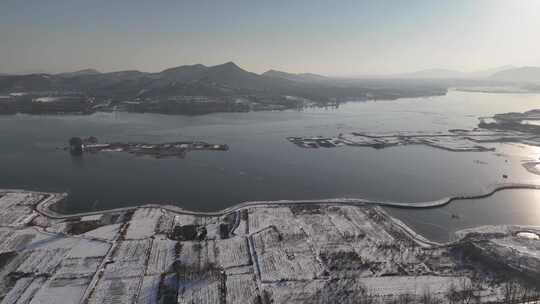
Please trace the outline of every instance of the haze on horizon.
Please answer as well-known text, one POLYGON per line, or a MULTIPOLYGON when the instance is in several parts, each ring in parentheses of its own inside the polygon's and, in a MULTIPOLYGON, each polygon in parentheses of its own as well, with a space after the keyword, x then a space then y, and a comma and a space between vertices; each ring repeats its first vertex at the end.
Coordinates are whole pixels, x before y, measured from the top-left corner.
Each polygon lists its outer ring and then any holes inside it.
POLYGON ((341 1, 337 4, 329 1, 308 0, 259 2, 246 0, 217 2, 211 1, 68 1, 4 0, 0 6, 0 73, 63 72, 92 68, 102 71, 129 70, 134 69, 153 72, 180 65, 200 63, 211 65, 233 61, 248 70, 259 73, 272 69, 294 72, 308 72, 339 76, 401 73, 434 68, 444 68, 465 71, 481 70, 505 65, 526 66, 540 65, 540 41, 537 37, 540 29, 540 0, 508 1, 504 0, 406 1, 341 1))

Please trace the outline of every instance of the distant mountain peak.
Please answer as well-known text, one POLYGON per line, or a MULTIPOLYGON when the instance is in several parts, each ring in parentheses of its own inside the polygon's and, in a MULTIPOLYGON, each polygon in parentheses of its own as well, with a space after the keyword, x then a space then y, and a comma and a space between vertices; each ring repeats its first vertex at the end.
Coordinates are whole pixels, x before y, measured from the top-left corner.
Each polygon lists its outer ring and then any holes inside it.
POLYGON ((84 69, 72 72, 61 73, 57 74, 57 76, 66 77, 87 76, 85 75, 96 75, 101 74, 101 72, 95 69, 87 68, 89 69, 84 69))
POLYGON ((198 63, 197 64, 187 65, 182 65, 174 67, 168 68, 162 71, 163 72, 171 70, 183 69, 192 68, 206 68, 206 66, 202 64, 198 63))
POLYGON ((239 66, 235 63, 233 61, 229 61, 223 64, 222 65, 224 66, 237 67, 239 68, 239 66))
POLYGON ((213 69, 221 69, 232 70, 243 71, 248 72, 246 71, 240 67, 235 63, 231 61, 230 61, 223 64, 217 65, 210 67, 213 69))
POLYGON ((402 74, 393 75, 393 77, 400 78, 424 79, 435 79, 450 78, 448 79, 455 78, 461 78, 466 77, 466 74, 460 71, 453 70, 442 68, 431 68, 433 69, 428 69, 402 74))
POLYGON ((160 72, 161 73, 167 73, 184 70, 202 70, 207 68, 208 67, 202 64, 194 64, 192 65, 183 65, 170 68, 168 68, 160 72))
POLYGON ((540 67, 530 66, 522 66, 524 67, 519 67, 503 70, 493 74, 491 77, 493 79, 505 81, 518 82, 531 82, 540 83, 540 67))
POLYGON ((82 73, 88 73, 97 74, 101 74, 101 72, 95 69, 89 68, 87 69, 85 69, 77 71, 75 72, 82 73))
POLYGON ((312 82, 321 81, 327 79, 327 77, 325 76, 320 75, 311 73, 302 73, 298 74, 290 73, 272 69, 271 69, 260 75, 268 77, 285 79, 287 80, 299 82, 312 82))

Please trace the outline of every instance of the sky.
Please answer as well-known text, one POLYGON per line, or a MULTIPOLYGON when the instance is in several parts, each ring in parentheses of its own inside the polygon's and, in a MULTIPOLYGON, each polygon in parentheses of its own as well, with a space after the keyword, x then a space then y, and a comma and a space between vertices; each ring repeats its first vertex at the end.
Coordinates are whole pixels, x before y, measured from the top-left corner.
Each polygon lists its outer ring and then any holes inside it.
POLYGON ((522 66, 540 66, 540 0, 388 0, 366 1, 361 0, 323 1, 316 0, 260 1, 254 0, 198 1, 82 0, 0 0, 0 73, 65 72, 94 67, 100 71, 135 70, 155 72, 174 66, 199 63, 213 65, 231 61, 248 70, 259 73, 272 69, 294 72, 309 72, 335 76, 356 75, 393 74, 435 68, 475 71, 507 65, 522 66))

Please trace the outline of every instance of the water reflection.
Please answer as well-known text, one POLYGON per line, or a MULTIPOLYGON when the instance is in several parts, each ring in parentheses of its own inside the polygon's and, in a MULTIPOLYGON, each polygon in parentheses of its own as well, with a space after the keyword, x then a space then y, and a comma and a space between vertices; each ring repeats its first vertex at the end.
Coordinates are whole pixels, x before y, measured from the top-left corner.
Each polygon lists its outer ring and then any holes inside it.
POLYGON ((527 225, 540 226, 540 190, 511 189, 497 192, 490 197, 481 199, 459 200, 454 201, 444 207, 431 209, 411 210, 392 208, 386 208, 389 213, 399 218, 408 224, 421 234, 432 240, 439 241, 447 241, 452 238, 455 231, 462 229, 485 225, 527 225))

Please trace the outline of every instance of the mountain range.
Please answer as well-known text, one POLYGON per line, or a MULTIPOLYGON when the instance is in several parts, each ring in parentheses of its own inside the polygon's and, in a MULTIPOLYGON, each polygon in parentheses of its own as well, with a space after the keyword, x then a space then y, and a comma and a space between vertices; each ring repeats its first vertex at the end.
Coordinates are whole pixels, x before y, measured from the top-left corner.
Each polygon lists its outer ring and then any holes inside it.
POLYGON ((293 95, 316 100, 377 98, 390 99, 394 98, 422 96, 445 93, 449 84, 441 80, 448 79, 472 79, 479 78, 497 81, 540 81, 540 68, 529 67, 525 68, 505 67, 472 73, 464 73, 450 70, 436 69, 398 75, 393 75, 365 80, 337 78, 308 73, 296 74, 273 70, 258 74, 246 71, 231 61, 220 65, 206 66, 201 64, 185 65, 167 69, 157 73, 151 73, 132 70, 102 73, 93 69, 88 69, 67 73, 54 74, 0 75, 0 92, 29 91, 79 91, 93 96, 117 99, 134 98, 158 98, 182 95, 226 96, 258 94, 267 95, 293 95), (417 81, 420 79, 431 79, 434 81, 417 81))
POLYGON ((516 68, 500 71, 493 74, 490 78, 503 81, 516 82, 529 82, 540 83, 540 67, 519 67, 521 68, 516 68))
POLYGON ((241 68, 233 62, 229 62, 213 66, 206 66, 201 64, 187 65, 167 69, 157 73, 150 73, 133 70, 103 73, 92 69, 88 69, 69 73, 53 74, 37 74, 0 76, 0 92, 29 91, 74 91, 83 92, 91 96, 117 99, 148 98, 163 98, 182 95, 187 96, 223 96, 254 95, 275 96, 292 95, 316 100, 343 99, 361 99, 370 97, 391 98, 396 98, 404 96, 422 96, 436 94, 442 94, 446 91, 442 86, 426 85, 401 84, 399 88, 382 90, 379 84, 372 90, 364 85, 353 84, 345 85, 336 85, 334 79, 320 75, 310 74, 294 74, 276 71, 271 71, 261 74, 252 73, 241 68))
POLYGON ((80 71, 62 73, 56 74, 58 76, 67 78, 79 76, 90 75, 95 75, 100 74, 102 73, 94 69, 85 69, 83 70, 78 70, 80 71))
POLYGON ((456 70, 446 69, 439 68, 416 71, 408 73, 394 74, 383 75, 369 76, 363 76, 366 78, 383 78, 406 79, 485 79, 490 77, 494 74, 503 71, 510 70, 516 68, 513 66, 508 65, 489 69, 481 70, 470 72, 465 72, 456 70))
POLYGON ((298 73, 300 74, 289 73, 281 71, 271 69, 263 73, 262 75, 265 76, 273 78, 279 78, 293 81, 302 82, 312 82, 325 81, 329 79, 329 77, 311 73, 298 73))

